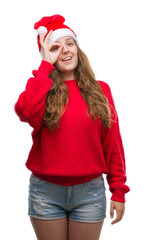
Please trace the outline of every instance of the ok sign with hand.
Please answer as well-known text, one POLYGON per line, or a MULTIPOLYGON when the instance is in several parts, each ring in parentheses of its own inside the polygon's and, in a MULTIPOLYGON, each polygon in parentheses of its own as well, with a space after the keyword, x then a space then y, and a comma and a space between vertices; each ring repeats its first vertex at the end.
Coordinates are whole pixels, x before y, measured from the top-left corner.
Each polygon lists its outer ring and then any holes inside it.
POLYGON ((43 60, 50 62, 52 64, 54 64, 57 60, 59 56, 63 46, 62 44, 53 42, 54 43, 48 44, 48 41, 53 31, 54 30, 50 30, 50 31, 46 37, 45 38, 46 33, 40 34, 40 40, 39 40, 42 50, 42 56, 43 60))

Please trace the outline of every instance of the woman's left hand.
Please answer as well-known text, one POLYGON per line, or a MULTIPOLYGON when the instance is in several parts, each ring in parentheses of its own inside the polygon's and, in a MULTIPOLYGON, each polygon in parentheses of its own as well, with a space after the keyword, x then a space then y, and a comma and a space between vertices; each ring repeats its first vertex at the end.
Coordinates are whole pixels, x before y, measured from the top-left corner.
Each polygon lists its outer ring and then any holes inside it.
POLYGON ((114 224, 120 221, 122 218, 124 214, 125 208, 125 204, 120 202, 112 201, 111 200, 110 209, 110 217, 113 218, 114 216, 114 210, 116 210, 116 216, 115 220, 112 221, 111 224, 114 224))

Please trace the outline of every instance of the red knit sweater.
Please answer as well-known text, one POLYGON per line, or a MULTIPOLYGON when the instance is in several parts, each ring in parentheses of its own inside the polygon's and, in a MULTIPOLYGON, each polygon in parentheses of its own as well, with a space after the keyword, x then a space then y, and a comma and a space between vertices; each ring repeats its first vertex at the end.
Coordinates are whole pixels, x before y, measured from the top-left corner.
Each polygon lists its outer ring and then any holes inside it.
MULTIPOLYGON (((48 62, 42 60, 38 70, 33 70, 33 76, 27 82, 25 90, 20 95, 14 107, 15 111, 22 122, 28 122, 33 129, 32 134, 33 143, 26 164, 27 168, 32 171, 32 173, 44 180, 54 183, 66 186, 70 186, 83 183, 91 180, 97 177, 103 173, 107 175, 107 179, 112 196, 111 200, 122 202, 125 202, 125 193, 129 191, 129 187, 125 185, 126 179, 124 150, 120 133, 118 118, 116 123, 112 122, 110 129, 106 130, 99 120, 95 121, 87 116, 86 112, 88 108, 83 98, 82 97, 76 79, 63 81, 69 90, 69 101, 67 109, 60 119, 60 128, 53 131, 48 131, 47 127, 42 125, 42 120, 45 110, 45 104, 47 93, 54 82, 48 77, 54 66, 48 62)), ((115 106, 109 85, 102 81, 98 81, 100 84, 104 94, 107 97, 112 114, 114 113, 115 106)))

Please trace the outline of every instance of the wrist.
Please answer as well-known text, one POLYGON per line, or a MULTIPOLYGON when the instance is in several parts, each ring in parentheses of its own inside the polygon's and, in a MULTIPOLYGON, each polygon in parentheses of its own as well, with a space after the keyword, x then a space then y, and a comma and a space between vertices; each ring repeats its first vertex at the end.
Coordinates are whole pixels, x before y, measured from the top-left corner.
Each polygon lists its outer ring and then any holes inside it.
POLYGON ((53 65, 52 61, 50 59, 43 57, 43 61, 44 61, 48 62, 53 65))

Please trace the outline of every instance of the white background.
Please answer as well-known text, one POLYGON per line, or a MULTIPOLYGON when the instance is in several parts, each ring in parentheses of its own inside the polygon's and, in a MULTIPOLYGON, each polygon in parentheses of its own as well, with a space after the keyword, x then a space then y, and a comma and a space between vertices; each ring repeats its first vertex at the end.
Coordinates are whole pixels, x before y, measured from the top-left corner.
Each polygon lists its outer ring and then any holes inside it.
POLYGON ((144 103, 143 91, 144 71, 144 36, 143 32, 144 16, 144 2, 139 0, 123 0, 119 1, 115 0, 109 0, 69 1, 65 0, 45 1, 28 0, 22 1, 15 0, 11 1, 4 1, 0 7, 0 20, 1 24, 0 51, 1 62, 0 79, 0 113, 1 152, 0 163, 1 169, 0 176, 1 180, 0 191, 1 196, 0 199, 1 239, 16 239, 14 240, 36 239, 35 235, 27 214, 27 202, 30 171, 24 166, 32 143, 31 134, 32 128, 26 123, 21 123, 14 111, 14 105, 17 100, 19 95, 24 89, 28 78, 32 76, 32 70, 38 68, 41 61, 41 57, 38 51, 37 40, 37 34, 33 27, 34 23, 44 16, 49 16, 55 14, 59 14, 64 16, 66 20, 65 24, 74 30, 77 35, 80 46, 87 55, 89 59, 97 80, 101 80, 106 82, 110 85, 119 117, 121 133, 125 150, 127 173, 127 185, 132 189, 126 196, 126 208, 125 215, 122 221, 112 226, 109 214, 110 199, 111 195, 106 182, 107 194, 107 217, 104 224, 101 235, 101 240, 110 239, 144 239, 143 226, 144 203, 143 178, 144 156, 143 152, 144 146, 143 136, 144 132, 143 115, 144 103))

